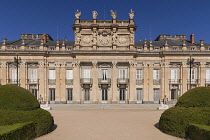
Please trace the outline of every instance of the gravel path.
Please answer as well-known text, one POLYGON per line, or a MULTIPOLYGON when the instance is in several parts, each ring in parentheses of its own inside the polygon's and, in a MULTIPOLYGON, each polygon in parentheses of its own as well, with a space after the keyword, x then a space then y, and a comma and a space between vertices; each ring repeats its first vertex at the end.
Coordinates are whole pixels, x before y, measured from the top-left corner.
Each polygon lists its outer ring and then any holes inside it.
POLYGON ((181 139, 165 134, 158 130, 155 126, 156 126, 163 111, 153 110, 138 110, 134 109, 130 110, 129 109, 123 110, 122 109, 118 110, 94 110, 86 109, 82 110, 79 109, 75 110, 50 110, 51 113, 54 117, 57 128, 52 132, 46 135, 40 137, 35 140, 177 140, 181 139))

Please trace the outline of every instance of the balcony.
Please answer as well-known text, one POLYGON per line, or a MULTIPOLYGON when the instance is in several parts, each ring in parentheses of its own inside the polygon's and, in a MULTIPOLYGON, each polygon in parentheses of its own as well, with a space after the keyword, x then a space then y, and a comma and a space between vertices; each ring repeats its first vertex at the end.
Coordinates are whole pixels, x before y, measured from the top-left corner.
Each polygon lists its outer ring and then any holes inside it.
POLYGON ((127 78, 118 78, 117 80, 117 84, 128 84, 129 83, 129 79, 127 78))
POLYGON ((55 84, 56 83, 56 79, 48 79, 48 84, 55 84))
POLYGON ((160 79, 153 79, 153 84, 160 84, 160 79))
POLYGON ((73 79, 66 79, 66 84, 73 84, 73 79))
MULTIPOLYGON (((7 84, 17 84, 17 79, 7 79, 7 84)), ((20 83, 20 79, 19 78, 18 83, 20 83)))
POLYGON ((39 79, 27 79, 27 84, 39 84, 39 79))
POLYGON ((169 79, 169 83, 172 84, 181 84, 181 79, 169 79))
POLYGON ((141 79, 136 79, 136 84, 143 84, 143 81, 145 80, 141 79))
POLYGON ((81 84, 92 84, 93 81, 92 78, 81 78, 80 81, 81 84))
MULTIPOLYGON (((191 84, 198 84, 199 83, 199 79, 191 79, 191 84)), ((190 79, 187 79, 187 84, 190 84, 190 79)))
POLYGON ((99 78, 98 81, 99 84, 111 84, 111 79, 109 78, 103 79, 105 78, 99 78))

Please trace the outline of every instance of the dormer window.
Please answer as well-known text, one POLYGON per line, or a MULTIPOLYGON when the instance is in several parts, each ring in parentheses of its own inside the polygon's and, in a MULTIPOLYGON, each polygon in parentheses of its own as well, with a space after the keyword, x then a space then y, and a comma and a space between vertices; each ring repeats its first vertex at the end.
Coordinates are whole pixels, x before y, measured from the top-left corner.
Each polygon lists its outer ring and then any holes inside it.
POLYGON ((71 51, 71 48, 69 47, 66 49, 69 51, 71 51))
POLYGON ((137 51, 142 51, 142 48, 137 48, 137 51))
POLYGON ((207 49, 210 50, 210 47, 207 49))
POLYGON ((12 47, 12 49, 18 49, 16 47, 12 47))
POLYGON ((172 50, 177 50, 177 47, 173 47, 172 50))
POLYGON ((195 47, 191 47, 191 50, 195 50, 195 47))
POLYGON ((158 48, 154 48, 155 51, 158 51, 160 49, 158 48))
POLYGON ((35 48, 36 47, 31 47, 31 50, 34 50, 35 48))
POLYGON ((50 50, 55 50, 55 48, 54 47, 50 47, 50 50))

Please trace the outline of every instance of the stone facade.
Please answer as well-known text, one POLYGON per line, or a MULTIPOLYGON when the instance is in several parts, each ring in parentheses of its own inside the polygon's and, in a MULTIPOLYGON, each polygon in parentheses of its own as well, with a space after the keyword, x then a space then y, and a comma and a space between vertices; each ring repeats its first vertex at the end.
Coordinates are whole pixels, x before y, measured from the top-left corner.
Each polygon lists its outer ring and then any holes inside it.
POLYGON ((117 20, 117 12, 111 11, 112 20, 97 20, 98 13, 93 11, 93 20, 81 20, 80 17, 82 13, 78 11, 75 14, 75 22, 72 27, 75 34, 75 41, 58 40, 54 41, 48 34, 38 34, 35 36, 32 34, 22 34, 20 40, 8 41, 4 37, 0 43, 0 57, 1 85, 8 84, 16 84, 29 90, 39 99, 43 102, 56 103, 82 104, 86 103, 95 104, 99 104, 103 103, 110 104, 115 104, 158 103, 166 96, 169 102, 173 102, 185 92, 191 88, 201 86, 210 86, 210 60, 209 58, 210 44, 206 44, 201 38, 200 42, 194 42, 194 35, 191 35, 190 40, 186 40, 186 35, 159 35, 156 40, 133 41, 137 27, 134 22, 134 11, 130 11, 128 20, 117 20))

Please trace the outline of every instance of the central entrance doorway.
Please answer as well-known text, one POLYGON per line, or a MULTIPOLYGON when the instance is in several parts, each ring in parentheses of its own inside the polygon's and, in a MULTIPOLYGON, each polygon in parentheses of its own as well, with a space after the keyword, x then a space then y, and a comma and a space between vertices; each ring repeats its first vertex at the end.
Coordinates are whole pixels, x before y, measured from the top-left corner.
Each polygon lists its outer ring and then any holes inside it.
POLYGON ((119 96, 120 102, 121 103, 125 103, 126 95, 126 89, 124 88, 120 88, 119 96))
POLYGON ((84 103, 90 103, 90 89, 89 88, 85 88, 84 91, 84 103))
POLYGON ((102 103, 108 103, 108 89, 102 89, 102 103))
POLYGON ((177 99, 178 95, 178 89, 171 89, 171 98, 172 100, 177 99))

